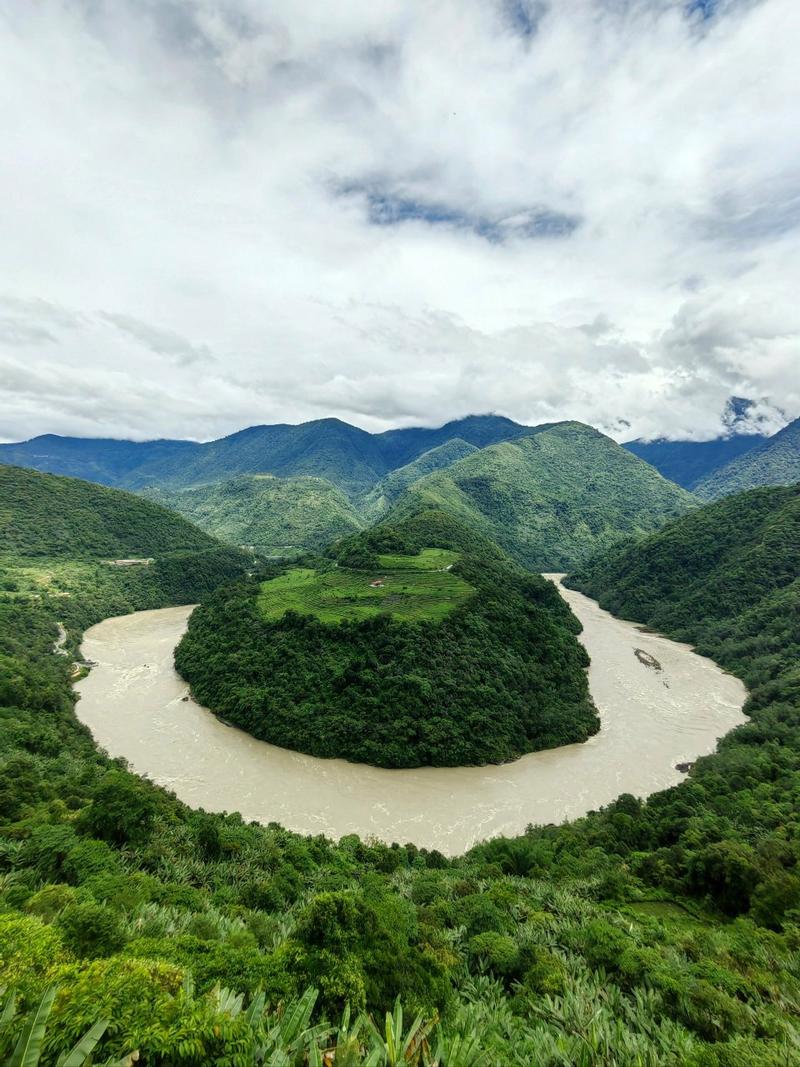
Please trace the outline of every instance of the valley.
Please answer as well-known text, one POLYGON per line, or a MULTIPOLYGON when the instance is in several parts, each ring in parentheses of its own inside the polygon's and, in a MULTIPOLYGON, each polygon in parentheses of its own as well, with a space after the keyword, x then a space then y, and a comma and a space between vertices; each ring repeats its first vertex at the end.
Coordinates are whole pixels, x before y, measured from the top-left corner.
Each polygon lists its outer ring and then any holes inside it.
POLYGON ((317 759, 261 742, 223 723, 187 696, 187 687, 173 667, 172 651, 185 630, 192 608, 166 608, 107 620, 86 632, 81 652, 98 665, 76 686, 81 698, 76 711, 100 745, 112 755, 127 759, 134 770, 173 790, 187 804, 213 811, 239 811, 247 821, 276 822, 302 834, 322 833, 335 840, 352 833, 386 842, 412 840, 419 846, 456 856, 490 836, 522 834, 529 823, 544 824, 577 818, 627 792, 642 797, 683 780, 675 765, 712 752, 718 738, 745 720, 740 711, 746 695, 741 683, 686 647, 615 619, 583 595, 564 589, 564 595, 583 626, 581 638, 590 655, 589 686, 601 718, 600 732, 588 742, 536 753, 499 766, 386 770, 336 759, 317 759), (641 649, 661 666, 657 673, 641 662, 641 649))

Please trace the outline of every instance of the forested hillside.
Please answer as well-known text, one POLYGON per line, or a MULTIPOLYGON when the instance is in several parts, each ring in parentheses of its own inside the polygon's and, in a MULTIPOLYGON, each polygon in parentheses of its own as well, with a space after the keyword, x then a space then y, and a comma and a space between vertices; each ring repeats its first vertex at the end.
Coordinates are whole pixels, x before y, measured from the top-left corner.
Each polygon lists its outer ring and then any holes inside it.
POLYGON ((155 489, 145 492, 148 498, 174 509, 205 531, 231 544, 251 546, 267 556, 295 556, 308 549, 319 548, 361 529, 363 524, 359 513, 342 492, 324 479, 307 477, 279 478, 269 475, 244 475, 237 478, 196 488, 169 490, 155 489))
POLYGON ((424 519, 412 525, 365 534, 339 547, 338 562, 324 559, 263 582, 250 581, 222 589, 196 611, 176 653, 176 663, 199 702, 263 740, 318 756, 339 757, 383 767, 452 766, 503 762, 531 751, 586 739, 599 728, 585 679, 586 653, 575 637, 580 627, 552 584, 488 553, 457 550, 466 543, 457 531, 442 537, 448 522, 424 519))
MULTIPOLYGON (((72 713, 68 659, 50 652, 68 600, 46 591, 33 596, 8 589, 10 577, 0 587, 0 976, 18 993, 17 1014, 5 1012, 0 1028, 3 1056, 48 988, 58 985, 44 1036, 45 1064, 72 1047, 97 1022, 95 1063, 137 1051, 143 1064, 183 1065, 276 1063, 480 1067, 519 1063, 550 1067, 784 1067, 797 1061, 800 976, 797 924, 797 701, 779 697, 753 708, 753 721, 726 740, 719 754, 700 761, 685 784, 642 803, 628 796, 586 820, 488 844, 453 862, 409 844, 391 846, 345 838, 338 844, 186 808, 171 796, 99 754, 72 713), (399 994, 405 1013, 383 1021, 399 994)), ((414 519, 418 529, 453 535, 452 521, 440 514, 414 519)), ((101 587, 86 623, 117 608, 101 587)), ((464 531, 452 551, 477 551, 475 530, 464 531)), ((769 617, 760 636, 769 643, 777 618, 769 617)), ((365 547, 374 552, 390 547, 378 539, 365 547)))
POLYGON ((534 571, 565 571, 588 559, 598 549, 609 545, 626 535, 654 530, 668 518, 692 508, 694 498, 602 434, 582 423, 561 423, 510 442, 484 448, 444 470, 415 481, 396 504, 396 515, 401 518, 425 508, 441 509, 500 545, 511 557, 534 571))
POLYGON ((664 477, 691 491, 704 479, 716 470, 764 443, 769 438, 760 434, 734 434, 706 441, 695 441, 656 439, 651 441, 637 440, 625 443, 623 447, 656 468, 664 477))
POLYGON ((696 485, 697 495, 707 499, 714 499, 761 485, 787 485, 800 481, 800 419, 796 419, 759 446, 711 473, 696 485))
POLYGON ((359 509, 366 519, 376 521, 385 515, 397 499, 418 479, 435 471, 445 469, 461 459, 478 451, 476 447, 459 438, 455 438, 424 453, 408 464, 394 470, 373 487, 370 491, 359 503, 359 509))
POLYGON ((13 467, 0 467, 0 586, 5 592, 5 606, 10 612, 30 603, 31 598, 42 598, 67 626, 72 652, 77 650, 73 632, 110 614, 197 600, 221 583, 244 574, 250 558, 212 538, 171 511, 133 495, 86 482, 13 467), (119 559, 139 561, 128 566, 115 563, 119 559))
POLYGON ((75 479, 55 476, 11 466, 0 466, 0 546, 3 552, 29 556, 61 556, 73 559, 88 557, 147 557, 166 552, 208 550, 221 547, 211 537, 167 508, 144 501, 137 496, 75 479))

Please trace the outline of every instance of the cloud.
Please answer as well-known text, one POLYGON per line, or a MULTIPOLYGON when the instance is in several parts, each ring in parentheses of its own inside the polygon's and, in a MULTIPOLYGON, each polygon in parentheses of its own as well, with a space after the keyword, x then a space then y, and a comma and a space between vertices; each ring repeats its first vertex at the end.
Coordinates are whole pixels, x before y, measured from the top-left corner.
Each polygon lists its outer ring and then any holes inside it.
POLYGON ((140 342, 153 352, 175 360, 180 366, 186 366, 213 358, 207 345, 197 345, 193 344, 172 330, 159 328, 128 315, 101 312, 100 317, 131 337, 140 342))
POLYGON ((800 10, 792 0, 578 0, 568 5, 532 0, 343 0, 308 14, 289 0, 43 0, 38 4, 9 0, 0 23, 0 117, 5 137, 0 196, 6 204, 0 260, 6 295, 0 302, 0 437, 13 438, 44 432, 212 437, 250 423, 300 420, 336 413, 373 430, 492 409, 525 421, 579 417, 621 436, 724 433, 728 397, 750 398, 767 421, 800 415, 796 278, 800 241, 800 177, 795 106, 800 10))

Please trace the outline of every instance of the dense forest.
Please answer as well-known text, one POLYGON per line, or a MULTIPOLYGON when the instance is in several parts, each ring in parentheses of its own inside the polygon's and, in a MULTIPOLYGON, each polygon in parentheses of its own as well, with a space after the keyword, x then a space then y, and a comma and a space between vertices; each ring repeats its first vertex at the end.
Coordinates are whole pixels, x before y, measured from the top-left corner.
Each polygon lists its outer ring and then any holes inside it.
POLYGON ((147 557, 175 551, 206 551, 220 548, 219 543, 168 509, 142 500, 134 495, 71 478, 55 476, 12 466, 0 466, 0 551, 27 557, 68 555, 72 559, 94 558, 147 557))
POLYGON ((144 492, 148 498, 175 510, 210 534, 234 545, 247 545, 268 556, 292 557, 311 549, 320 549, 335 540, 361 530, 363 523, 355 507, 339 489, 324 479, 307 477, 281 478, 263 475, 246 475, 200 487, 181 489, 152 489, 144 492))
MULTIPOLYGON (((318 756, 341 757, 382 767, 453 766, 504 762, 530 751, 587 739, 599 726, 588 694, 585 652, 575 637, 580 627, 552 584, 505 561, 467 551, 443 574, 413 568, 420 549, 464 544, 442 536, 443 524, 431 516, 406 527, 381 529, 384 547, 393 547, 394 557, 372 556, 375 534, 354 538, 337 550, 351 565, 339 564, 334 571, 335 589, 325 582, 326 560, 317 563, 319 575, 311 587, 319 601, 319 589, 337 594, 346 576, 348 599, 358 602, 359 592, 379 594, 384 609, 376 616, 331 622, 310 607, 269 616, 260 609, 259 591, 270 591, 252 579, 220 590, 196 611, 176 652, 176 664, 199 702, 263 740, 318 756), (442 618, 437 608, 457 577, 475 592, 463 600, 458 585, 451 594, 459 603, 442 618), (369 581, 381 574, 382 588, 373 592, 369 581)), ((303 572, 304 591, 313 573, 303 572)))
POLYGON ((525 437, 479 450, 445 469, 415 481, 399 499, 387 519, 396 521, 422 508, 441 509, 500 545, 513 559, 534 571, 566 571, 586 561, 593 553, 625 537, 654 530, 667 519, 688 510, 696 503, 689 493, 663 478, 648 465, 602 434, 582 423, 562 423, 539 428, 525 437))
MULTIPOLYGON (((800 725, 791 676, 796 654, 773 666, 779 633, 797 622, 797 601, 786 600, 786 618, 767 611, 757 641, 746 635, 736 660, 759 694, 749 723, 726 738, 717 754, 700 760, 685 783, 642 802, 628 796, 578 822, 488 843, 453 861, 407 844, 385 845, 345 838, 338 844, 193 810, 97 751, 72 712, 68 660, 51 652, 66 599, 44 592, 35 597, 0 590, 0 981, 16 991, 16 1006, 0 1010, 0 1058, 26 1033, 31 1063, 52 1064, 89 1032, 71 1062, 81 1064, 93 1045, 96 1064, 137 1052, 141 1063, 197 1067, 208 1064, 383 1065, 602 1067, 783 1067, 798 1062, 800 1002, 800 903, 797 872, 800 725)), ((719 608, 710 641, 718 650, 758 601, 758 590, 745 585, 741 600, 719 608)), ((792 557, 791 495, 778 495, 745 537, 755 543, 773 513, 792 557)), ((686 567, 680 531, 694 514, 671 525, 672 540, 661 543, 665 569, 686 567)), ((750 509, 750 494, 708 521, 709 549, 729 518, 750 509)), ((700 598, 713 568, 686 571, 684 587, 700 598)), ((173 602, 193 579, 188 561, 162 603, 173 602)), ((598 561, 607 598, 623 574, 598 561)), ((681 590, 650 589, 650 607, 681 590)), ((92 612, 113 612, 101 587, 92 612)), ((377 533, 369 551, 392 550, 377 533)), ((16 582, 14 567, 6 565, 5 583, 16 582)), ((444 535, 452 524, 437 515, 444 535)))

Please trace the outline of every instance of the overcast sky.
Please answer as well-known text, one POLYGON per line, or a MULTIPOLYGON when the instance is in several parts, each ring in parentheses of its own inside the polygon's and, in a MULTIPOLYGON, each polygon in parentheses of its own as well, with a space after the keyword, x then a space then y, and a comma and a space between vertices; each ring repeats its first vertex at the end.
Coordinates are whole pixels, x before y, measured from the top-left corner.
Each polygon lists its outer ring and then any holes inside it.
POLYGON ((41 433, 212 438, 249 424, 336 416, 370 429, 440 422, 472 412, 496 411, 529 423, 577 417, 621 439, 643 435, 713 437, 731 394, 758 400, 753 412, 771 429, 800 414, 800 4, 793 0, 464 0, 0 0, 0 202, 0 439, 15 440, 41 433))

